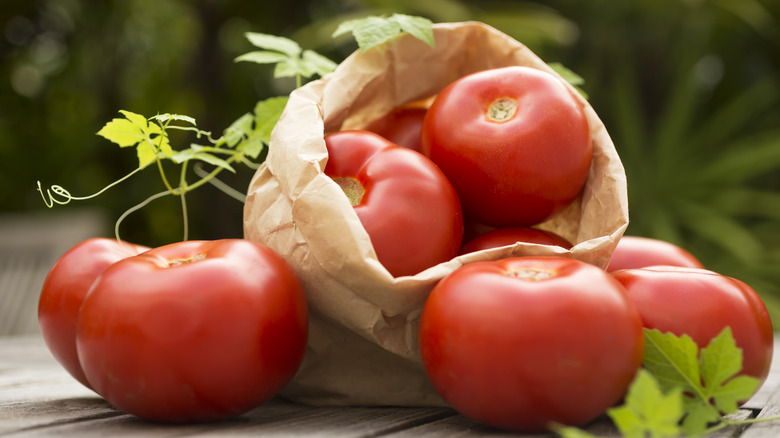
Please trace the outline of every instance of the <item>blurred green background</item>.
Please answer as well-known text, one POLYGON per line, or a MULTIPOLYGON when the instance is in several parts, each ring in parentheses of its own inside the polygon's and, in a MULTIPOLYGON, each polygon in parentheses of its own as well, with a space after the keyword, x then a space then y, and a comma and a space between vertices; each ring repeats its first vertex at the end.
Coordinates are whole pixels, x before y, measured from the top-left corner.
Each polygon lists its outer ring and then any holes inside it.
MULTIPOLYGON (((481 20, 517 38, 548 62, 560 62, 583 76, 590 101, 608 128, 627 170, 631 219, 628 234, 650 236, 678 243, 698 256, 709 268, 744 280, 761 293, 774 315, 780 315, 780 0, 590 0, 515 1, 385 0, 252 2, 233 0, 3 0, 0 16, 0 212, 39 212, 47 209, 35 187, 38 180, 45 186, 60 184, 77 196, 93 193, 136 168, 135 152, 121 149, 94 134, 122 108, 149 116, 167 111, 196 117, 200 128, 218 133, 264 98, 289 93, 291 81, 274 80, 269 66, 232 62, 235 57, 253 49, 242 34, 251 31, 284 35, 339 62, 356 48, 354 41, 329 37, 338 24, 346 19, 395 12, 425 16, 437 22, 481 20)), ((242 205, 209 185, 189 195, 191 238, 241 237, 242 205)), ((123 239, 156 246, 182 238, 180 204, 173 198, 163 198, 132 215, 122 223, 123 239)), ((94 199, 56 208, 100 207, 113 222, 127 209, 163 188, 157 174, 150 169, 94 199)), ((246 187, 253 172, 245 168, 224 180, 241 191, 246 187)))

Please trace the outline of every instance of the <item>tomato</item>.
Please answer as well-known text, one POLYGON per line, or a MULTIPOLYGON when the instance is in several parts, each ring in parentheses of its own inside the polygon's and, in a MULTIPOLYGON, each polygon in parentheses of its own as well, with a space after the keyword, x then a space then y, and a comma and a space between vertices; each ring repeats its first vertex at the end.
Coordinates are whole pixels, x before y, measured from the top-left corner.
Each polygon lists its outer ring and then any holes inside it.
POLYGON ((357 215, 370 238, 379 260, 393 276, 413 275, 439 263, 446 261, 457 255, 463 236, 463 217, 457 193, 442 172, 428 159, 420 153, 395 145, 377 134, 366 131, 350 130, 332 133, 324 136, 329 156, 324 172, 340 185, 349 199, 357 215))
POLYGON ((166 422, 191 422, 220 420, 248 411, 271 398, 292 378, 303 358, 308 334, 307 307, 301 284, 295 272, 283 258, 267 247, 246 240, 228 239, 213 241, 186 241, 163 246, 111 264, 96 280, 82 304, 77 331, 77 350, 86 377, 96 392, 117 408, 141 418, 166 422))
POLYGON ((420 152, 420 138, 423 120, 428 109, 418 106, 402 106, 393 109, 387 114, 371 122, 365 129, 380 135, 395 144, 415 150, 420 152))
POLYGON ((564 83, 550 74, 530 67, 515 66, 482 71, 459 78, 439 93, 429 109, 424 120, 421 137, 422 152, 433 160, 450 179, 459 195, 466 216, 490 226, 530 226, 544 221, 570 204, 580 193, 588 176, 592 155, 592 142, 587 119, 582 105, 564 83))
POLYGON ((753 376, 763 381, 768 375, 773 354, 773 331, 771 321, 766 307, 756 292, 742 281, 706 269, 666 266, 654 266, 645 268, 620 270, 611 274, 625 287, 640 313, 645 327, 679 335, 688 334, 699 347, 704 347, 727 326, 731 328, 736 344, 743 352, 743 368, 741 374, 753 376))
POLYGON ((78 360, 76 345, 76 332, 78 313, 83 300, 93 282, 108 266, 122 259, 138 254, 150 248, 106 238, 92 238, 79 243, 70 249, 57 260, 47 275, 42 287, 38 305, 38 317, 41 334, 47 346, 57 361, 75 378, 85 386, 90 387, 78 360))
POLYGON ((580 425, 600 415, 624 395, 641 363, 644 343, 640 316, 621 285, 602 269, 574 259, 559 257, 516 257, 492 261, 466 264, 442 279, 433 289, 423 308, 419 334, 422 363, 434 387, 446 402, 462 414, 495 427, 525 432, 546 430, 553 422, 570 425, 580 425))
POLYGON ((704 268, 702 264, 696 257, 686 250, 672 243, 652 238, 632 236, 623 236, 619 241, 614 251, 607 270, 611 272, 623 269, 631 269, 657 265, 664 265, 697 268, 704 268))
POLYGON ((460 253, 464 254, 481 250, 505 246, 512 245, 518 242, 523 242, 544 245, 560 246, 565 249, 570 249, 572 245, 569 241, 558 235, 550 231, 529 227, 507 227, 492 230, 478 236, 463 244, 460 253))

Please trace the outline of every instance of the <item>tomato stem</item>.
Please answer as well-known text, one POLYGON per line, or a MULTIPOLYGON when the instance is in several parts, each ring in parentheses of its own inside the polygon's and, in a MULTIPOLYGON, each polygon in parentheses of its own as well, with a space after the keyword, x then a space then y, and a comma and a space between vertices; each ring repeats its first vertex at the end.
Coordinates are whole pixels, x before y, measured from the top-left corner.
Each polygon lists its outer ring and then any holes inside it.
POLYGON ((192 257, 186 258, 177 259, 173 259, 168 261, 168 267, 180 266, 185 264, 192 263, 202 260, 206 258, 206 253, 201 253, 192 257))
POLYGON ((516 113, 518 102, 516 99, 509 97, 500 97, 492 102, 488 107, 487 114, 488 119, 493 122, 505 122, 513 118, 516 113))

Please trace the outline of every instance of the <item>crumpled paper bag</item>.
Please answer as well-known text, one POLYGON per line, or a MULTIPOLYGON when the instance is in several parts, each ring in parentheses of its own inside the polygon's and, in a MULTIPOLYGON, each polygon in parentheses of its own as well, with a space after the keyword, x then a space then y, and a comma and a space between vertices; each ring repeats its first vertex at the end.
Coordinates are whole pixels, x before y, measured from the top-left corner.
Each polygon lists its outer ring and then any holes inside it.
POLYGON ((412 276, 394 278, 379 264, 368 236, 339 186, 323 173, 328 157, 323 137, 325 133, 361 127, 395 107, 433 96, 451 82, 471 72, 512 65, 527 65, 556 74, 527 47, 495 29, 478 22, 434 24, 435 48, 409 35, 399 37, 383 47, 351 54, 335 71, 294 91, 272 135, 268 156, 251 181, 244 210, 245 237, 275 249, 291 263, 303 282, 310 309, 310 336, 306 358, 295 378, 281 393, 283 397, 305 403, 323 405, 441 406, 445 404, 429 383, 419 358, 417 329, 423 305, 435 282, 465 263, 522 255, 557 255, 571 257, 605 268, 617 242, 629 223, 624 169, 604 126, 588 103, 581 99, 589 119, 594 148, 591 171, 581 196, 561 213, 539 226, 569 239, 574 245, 569 251, 559 247, 518 243, 510 247, 487 250, 460 256, 412 276))

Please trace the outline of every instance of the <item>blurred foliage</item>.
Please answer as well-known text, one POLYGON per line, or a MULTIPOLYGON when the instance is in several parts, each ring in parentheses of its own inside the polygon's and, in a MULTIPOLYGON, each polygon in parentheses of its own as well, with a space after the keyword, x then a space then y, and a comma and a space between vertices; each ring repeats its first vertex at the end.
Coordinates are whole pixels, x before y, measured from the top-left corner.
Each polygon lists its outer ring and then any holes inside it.
MULTIPOLYGON (((510 34, 550 62, 560 62, 585 78, 584 88, 612 137, 624 163, 628 179, 631 222, 627 233, 661 238, 687 247, 711 269, 743 279, 760 292, 777 316, 780 310, 780 241, 780 3, 776 0, 645 0, 537 1, 375 0, 256 2, 233 0, 113 0, 93 3, 86 0, 4 0, 0 18, 3 32, 0 48, 0 196, 2 211, 28 211, 45 209, 34 183, 62 184, 75 195, 93 193, 133 169, 136 156, 115 147, 93 134, 121 108, 148 115, 165 112, 194 116, 202 129, 219 132, 254 105, 257 100, 290 92, 292 82, 273 79, 271 69, 232 60, 252 48, 242 34, 249 31, 285 35, 340 62, 357 47, 349 38, 330 38, 339 22, 368 15, 397 12, 428 17, 436 22, 480 20, 510 34)), ((240 237, 242 206, 210 186, 189 195, 192 238, 240 237)), ((131 216, 123 225, 123 237, 152 246, 173 241, 180 237, 181 217, 177 200, 159 200, 131 216)), ((157 176, 150 171, 87 203, 105 208, 113 218, 161 188, 157 176)), ((239 190, 247 185, 252 174, 244 172, 226 180, 239 190)))

